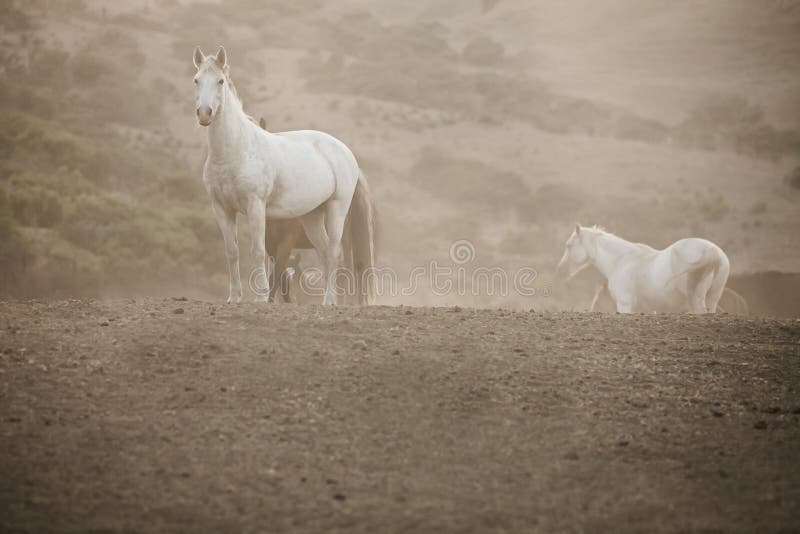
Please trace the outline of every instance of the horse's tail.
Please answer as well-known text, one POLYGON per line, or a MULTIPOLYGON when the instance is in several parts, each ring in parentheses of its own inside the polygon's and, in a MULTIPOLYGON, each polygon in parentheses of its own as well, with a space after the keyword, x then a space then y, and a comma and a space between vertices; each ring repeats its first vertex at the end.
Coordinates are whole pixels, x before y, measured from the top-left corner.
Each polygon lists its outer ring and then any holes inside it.
POLYGON ((738 293, 726 286, 723 291, 722 295, 718 304, 718 309, 724 312, 735 315, 741 315, 745 316, 749 315, 749 307, 746 300, 738 293))
POLYGON ((350 232, 355 282, 355 288, 357 292, 358 300, 361 305, 368 305, 374 302, 375 296, 375 286, 374 265, 375 261, 374 226, 374 213, 372 201, 365 175, 360 172, 350 210, 349 232, 350 232))
POLYGON ((717 260, 709 264, 713 266, 713 276, 711 285, 706 295, 706 308, 711 313, 715 313, 719 302, 725 289, 730 272, 730 264, 726 254, 717 247, 713 248, 717 260))

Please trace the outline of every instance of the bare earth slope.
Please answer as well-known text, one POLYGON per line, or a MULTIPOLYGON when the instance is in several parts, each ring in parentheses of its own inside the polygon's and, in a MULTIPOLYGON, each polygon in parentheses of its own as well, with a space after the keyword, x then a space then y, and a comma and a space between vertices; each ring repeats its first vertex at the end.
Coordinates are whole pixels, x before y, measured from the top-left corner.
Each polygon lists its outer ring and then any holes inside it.
POLYGON ((458 309, 277 307, 233 306, 177 300, 83 301, 0 303, 0 527, 1 531, 224 531, 524 531, 683 530, 768 531, 796 528, 800 506, 800 468, 796 460, 800 425, 800 322, 721 316, 609 316, 458 309))

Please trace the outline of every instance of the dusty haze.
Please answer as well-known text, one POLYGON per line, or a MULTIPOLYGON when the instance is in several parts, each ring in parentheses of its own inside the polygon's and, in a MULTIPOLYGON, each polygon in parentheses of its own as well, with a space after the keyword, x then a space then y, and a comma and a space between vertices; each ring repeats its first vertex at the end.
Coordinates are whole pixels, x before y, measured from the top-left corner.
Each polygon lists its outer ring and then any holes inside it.
MULTIPOLYGON (((381 303, 442 304, 547 309, 584 309, 591 297, 591 276, 567 286, 551 280, 562 245, 574 222, 600 224, 623 237, 660 247, 689 235, 708 237, 727 250, 735 276, 765 271, 800 272, 800 69, 800 1, 606 1, 440 0, 398 6, 397 2, 360 0, 272 2, 52 1, 5 2, 0 81, 0 239, 3 294, 13 296, 130 296, 176 294, 222 299, 227 288, 223 245, 200 180, 206 141, 194 118, 191 52, 196 44, 210 52, 225 44, 233 76, 249 114, 265 118, 270 131, 316 128, 338 136, 353 149, 370 178, 379 218, 379 264, 394 269, 402 283, 415 266, 449 262, 452 243, 467 239, 477 255, 466 267, 534 268, 538 273, 536 296, 486 294, 437 296, 424 286, 408 296, 383 295, 381 303)), ((796 294, 798 278, 788 275, 772 292, 796 294)), ((760 281, 748 296, 752 300, 764 291, 760 281)))
MULTIPOLYGON (((256 0, 208 1, 0 0, 0 532, 738 532, 791 532, 800 524, 800 215, 800 0, 256 0), (192 53, 195 45, 212 54, 223 43, 245 111, 274 131, 312 128, 332 133, 353 149, 371 184, 377 215, 378 263, 400 286, 382 289, 377 307, 249 303, 227 304, 228 278, 223 242, 200 177, 208 141, 195 116, 192 53), (567 283, 553 278, 565 242, 577 220, 659 248, 689 235, 709 238, 728 252, 733 273, 727 284, 746 298, 752 314, 585 314, 599 279, 589 271, 567 283), (472 286, 476 271, 507 278, 525 272, 523 287, 472 286), (427 283, 433 266, 451 270, 438 288, 427 283), (422 268, 415 291, 398 294, 422 268)), ((242 280, 251 267, 245 225, 240 225, 242 280)), ((317 260, 304 252, 300 266, 310 270, 317 260)))

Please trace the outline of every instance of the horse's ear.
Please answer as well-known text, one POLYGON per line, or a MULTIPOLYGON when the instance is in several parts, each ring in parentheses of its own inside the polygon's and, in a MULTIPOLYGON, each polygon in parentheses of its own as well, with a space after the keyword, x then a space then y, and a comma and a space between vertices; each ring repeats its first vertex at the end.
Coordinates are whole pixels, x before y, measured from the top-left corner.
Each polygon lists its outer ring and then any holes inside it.
POLYGON ((579 223, 576 223, 575 231, 576 235, 579 235, 580 233, 581 227, 579 223))
POLYGON ((264 118, 262 116, 259 121, 259 125, 262 129, 266 129, 266 122, 264 118))
POLYGON ((201 65, 205 59, 205 55, 204 54, 199 46, 194 48, 193 61, 195 67, 199 69, 201 65))
POLYGON ((227 64, 227 54, 225 48, 221 45, 216 55, 216 61, 221 68, 224 68, 227 64))

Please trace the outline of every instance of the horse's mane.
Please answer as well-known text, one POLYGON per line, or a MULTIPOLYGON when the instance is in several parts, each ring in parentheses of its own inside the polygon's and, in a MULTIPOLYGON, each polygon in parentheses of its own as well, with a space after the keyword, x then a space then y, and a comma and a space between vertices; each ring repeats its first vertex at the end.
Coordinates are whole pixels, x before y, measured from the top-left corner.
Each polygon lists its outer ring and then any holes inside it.
MULTIPOLYGON (((244 112, 244 107, 243 102, 230 75, 229 68, 227 64, 223 70, 223 74, 230 89, 233 95, 241 107, 244 112)), ((245 112, 245 117, 250 121, 254 123, 258 124, 258 120, 257 122, 256 119, 245 112)))
POLYGON ((616 238, 636 246, 642 252, 649 252, 655 250, 651 246, 644 243, 629 241, 607 230, 603 227, 596 224, 586 229, 592 230, 598 232, 602 235, 604 235, 616 238))
POLYGON ((226 65, 222 70, 223 74, 230 89, 232 93, 238 102, 243 106, 243 102, 240 97, 237 90, 235 85, 230 75, 230 71, 229 66, 226 65))

